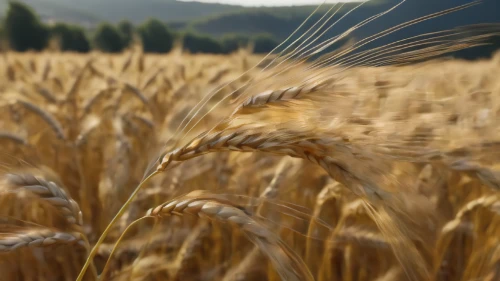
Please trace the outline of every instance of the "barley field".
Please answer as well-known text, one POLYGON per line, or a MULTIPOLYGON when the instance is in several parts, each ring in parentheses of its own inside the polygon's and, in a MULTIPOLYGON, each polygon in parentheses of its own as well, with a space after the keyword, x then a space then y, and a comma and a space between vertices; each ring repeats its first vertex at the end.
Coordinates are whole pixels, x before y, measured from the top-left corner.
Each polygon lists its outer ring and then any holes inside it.
MULTIPOLYGON (((341 281, 390 280, 500 280, 500 79, 500 56, 473 62, 443 59, 407 64, 414 57, 392 55, 351 67, 315 67, 311 62, 290 62, 250 54, 244 50, 227 56, 183 54, 179 49, 167 55, 144 54, 138 49, 119 54, 4 53, 0 65, 0 166, 0 280, 52 281, 95 280, 258 280, 337 280, 341 281)), ((431 57, 441 49, 424 49, 416 57, 431 57)))

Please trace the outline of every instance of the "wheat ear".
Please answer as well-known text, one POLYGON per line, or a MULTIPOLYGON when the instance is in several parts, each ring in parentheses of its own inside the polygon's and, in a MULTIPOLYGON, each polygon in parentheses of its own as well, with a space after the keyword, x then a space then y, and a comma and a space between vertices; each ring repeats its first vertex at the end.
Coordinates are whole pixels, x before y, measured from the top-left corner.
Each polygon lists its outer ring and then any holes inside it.
MULTIPOLYGON (((472 213, 480 208, 490 208, 496 204, 500 203, 498 195, 492 195, 488 196, 484 196, 476 199, 469 202, 458 211, 454 219, 446 223, 442 228, 440 238, 437 244, 437 256, 438 266, 443 261, 445 256, 446 252, 452 241, 453 237, 453 233, 462 228, 464 228, 464 223, 466 216, 472 213)), ((435 274, 439 269, 440 268, 435 268, 435 274)))
POLYGON ((268 104, 299 99, 309 94, 315 93, 324 88, 325 84, 323 83, 309 83, 296 87, 290 87, 283 89, 266 91, 246 99, 238 109, 241 108, 260 107, 268 104))
POLYGON ((21 136, 18 135, 14 133, 5 131, 0 131, 0 139, 9 140, 21 145, 28 145, 28 140, 27 140, 21 136))
POLYGON ((49 229, 33 229, 28 231, 24 230, 22 233, 11 234, 0 238, 0 252, 10 252, 27 247, 32 248, 41 247, 45 247, 63 244, 77 244, 81 246, 86 250, 88 250, 88 246, 82 238, 80 233, 70 233, 54 231, 49 229))
MULTIPOLYGON (((66 220, 69 225, 72 232, 78 233, 78 238, 87 251, 90 251, 90 245, 83 231, 83 222, 82 213, 80 207, 76 201, 69 197, 63 188, 52 181, 28 172, 16 173, 18 174, 11 173, 4 176, 6 183, 12 188, 21 188, 28 191, 37 196, 42 200, 55 208, 66 220)), ((90 264, 93 276, 96 277, 97 273, 93 263, 90 264)))
POLYGON ((189 214, 219 222, 225 223, 229 223, 236 226, 269 257, 283 280, 297 281, 302 280, 315 280, 299 256, 292 251, 283 241, 272 232, 253 219, 244 211, 240 207, 233 205, 228 201, 217 198, 214 200, 213 196, 204 192, 195 191, 185 196, 161 205, 148 211, 148 215, 161 217, 166 216, 189 214))
MULTIPOLYGON (((261 132, 241 129, 236 131, 223 131, 206 135, 202 135, 198 138, 196 138, 182 148, 175 149, 165 155, 157 168, 158 173, 166 170, 170 164, 184 161, 212 152, 228 151, 251 152, 263 152, 281 155, 287 155, 296 158, 301 158, 312 162, 319 165, 327 171, 333 179, 341 183, 346 187, 355 188, 354 192, 359 195, 363 195, 376 200, 389 196, 389 194, 369 184, 361 184, 362 180, 351 174, 333 158, 325 153, 327 150, 327 145, 331 145, 331 141, 318 139, 297 137, 297 141, 289 141, 283 142, 278 139, 270 139, 261 132)), ((295 134, 286 129, 283 133, 294 135, 295 134)), ((279 131, 276 132, 278 136, 279 131)))
POLYGON ((218 132, 202 134, 183 147, 173 150, 165 155, 157 168, 157 172, 165 171, 170 164, 182 162, 211 152, 227 151, 252 152, 263 152, 305 159, 322 167, 333 179, 347 187, 357 195, 368 200, 365 204, 371 210, 370 214, 382 232, 391 238, 391 243, 398 258, 408 272, 408 277, 416 280, 430 276, 427 266, 416 248, 411 246, 411 242, 408 238, 412 233, 406 219, 411 217, 407 210, 407 206, 404 199, 405 193, 394 193, 382 190, 376 182, 351 173, 347 167, 327 153, 334 140, 315 139, 289 130, 275 130, 271 136, 278 136, 282 134, 297 136, 289 140, 284 141, 276 137, 270 137, 258 130, 246 129, 245 125, 232 130, 223 130, 218 132), (375 210, 371 204, 376 204, 384 209, 375 210))
POLYGON ((57 103, 58 101, 58 99, 56 97, 50 90, 38 83, 36 83, 35 86, 36 91, 49 103, 57 103))
POLYGON ((56 208, 65 218, 68 223, 76 230, 80 231, 83 223, 82 214, 78 204, 74 200, 67 196, 66 192, 53 181, 49 181, 41 177, 28 173, 24 173, 14 174, 13 173, 5 175, 7 183, 11 186, 24 189, 29 191, 56 208))
POLYGON ((36 105, 30 102, 21 100, 17 100, 16 102, 21 105, 25 108, 31 111, 41 118, 43 120, 52 128, 58 139, 63 140, 67 139, 66 138, 63 127, 57 119, 48 112, 43 110, 43 109, 36 105))

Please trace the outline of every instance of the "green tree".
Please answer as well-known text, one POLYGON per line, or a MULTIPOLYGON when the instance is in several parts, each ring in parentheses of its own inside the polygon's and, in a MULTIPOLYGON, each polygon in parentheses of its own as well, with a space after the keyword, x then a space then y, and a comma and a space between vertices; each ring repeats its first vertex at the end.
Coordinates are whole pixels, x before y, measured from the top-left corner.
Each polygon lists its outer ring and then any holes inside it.
POLYGON ((216 40, 208 36, 196 34, 191 32, 189 32, 183 35, 183 48, 191 53, 206 53, 219 54, 224 52, 222 45, 216 40))
POLYGON ((48 28, 43 25, 36 14, 27 5, 14 1, 10 1, 8 10, 4 25, 5 27, 6 37, 12 49, 22 52, 30 50, 34 50, 39 51, 44 49, 47 45, 50 34, 48 28))
POLYGON ((261 53, 268 53, 270 52, 279 45, 279 42, 274 39, 271 35, 267 34, 261 34, 256 36, 252 39, 254 46, 254 53, 260 54, 261 53))
POLYGON ((125 47, 129 47, 132 43, 134 39, 134 28, 133 24, 130 21, 124 20, 118 23, 118 29, 120 32, 122 39, 123 44, 125 47))
POLYGON ((172 50, 174 40, 174 36, 172 32, 167 28, 167 26, 160 21, 156 19, 150 19, 138 28, 138 33, 141 39, 143 46, 144 52, 155 53, 166 53, 172 50))
POLYGON ((102 51, 112 53, 117 53, 123 51, 126 47, 123 43, 122 37, 119 30, 114 26, 108 23, 102 23, 97 29, 94 36, 93 41, 96 48, 102 51))
POLYGON ((84 53, 89 52, 91 48, 90 43, 86 36, 83 28, 76 26, 69 25, 62 23, 58 23, 51 28, 51 32, 52 36, 59 39, 60 47, 62 51, 72 51, 84 53))
POLYGON ((248 46, 250 42, 250 38, 246 36, 238 34, 227 34, 222 37, 221 42, 224 53, 231 53, 236 51, 241 48, 247 47, 248 46))
POLYGON ((0 51, 7 50, 8 48, 8 43, 6 37, 5 31, 3 25, 0 25, 0 51))

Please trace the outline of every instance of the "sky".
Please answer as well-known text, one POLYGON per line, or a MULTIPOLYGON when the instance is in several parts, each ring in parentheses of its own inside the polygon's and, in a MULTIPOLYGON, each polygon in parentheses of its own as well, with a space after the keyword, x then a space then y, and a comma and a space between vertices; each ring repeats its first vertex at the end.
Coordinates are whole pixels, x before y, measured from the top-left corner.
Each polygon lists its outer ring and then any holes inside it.
MULTIPOLYGON (((301 5, 308 5, 306 4, 312 5, 321 4, 324 0, 196 0, 197 2, 214 3, 219 3, 239 5, 250 6, 280 6, 301 5)), ((326 3, 331 3, 340 2, 339 0, 327 0, 326 3)), ((354 0, 345 0, 341 2, 349 2, 354 0)), ((184 1, 192 1, 190 0, 181 0, 184 1)))

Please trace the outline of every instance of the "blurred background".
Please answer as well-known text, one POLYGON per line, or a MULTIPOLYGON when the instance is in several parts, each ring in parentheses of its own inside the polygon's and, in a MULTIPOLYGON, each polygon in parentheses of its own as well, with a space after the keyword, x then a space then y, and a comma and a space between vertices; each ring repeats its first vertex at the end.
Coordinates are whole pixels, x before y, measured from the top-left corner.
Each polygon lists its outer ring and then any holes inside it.
MULTIPOLYGON (((77 52, 89 52, 93 50, 114 53, 139 45, 148 53, 167 53, 178 43, 185 51, 193 53, 230 53, 241 47, 251 47, 255 53, 268 53, 293 31, 323 1, 309 0, 276 0, 262 1, 228 0, 224 1, 208 0, 202 1, 150 0, 26 0, 13 1, 3 0, 0 4, 1 29, 0 33, 3 50, 25 51, 32 50, 40 51, 46 49, 77 52)), ((376 41, 378 46, 414 35, 466 25, 482 23, 500 23, 500 5, 498 0, 485 0, 479 5, 422 23, 388 35, 376 41)), ((388 15, 380 18, 351 34, 344 40, 354 40, 374 34, 394 25, 425 15, 463 4, 473 2, 469 0, 409 0, 399 6, 388 15)), ((333 27, 324 26, 322 31, 326 31, 323 37, 328 38, 337 35, 363 20, 396 5, 401 0, 371 0, 359 7, 361 2, 351 1, 342 4, 331 0, 312 17, 318 19, 335 5, 333 9, 338 10, 336 17, 350 13, 333 27)), ((489 56, 500 47, 499 41, 497 37, 489 41, 489 45, 451 55, 461 58, 472 59, 489 56)), ((375 47, 369 44, 366 48, 375 47)))

